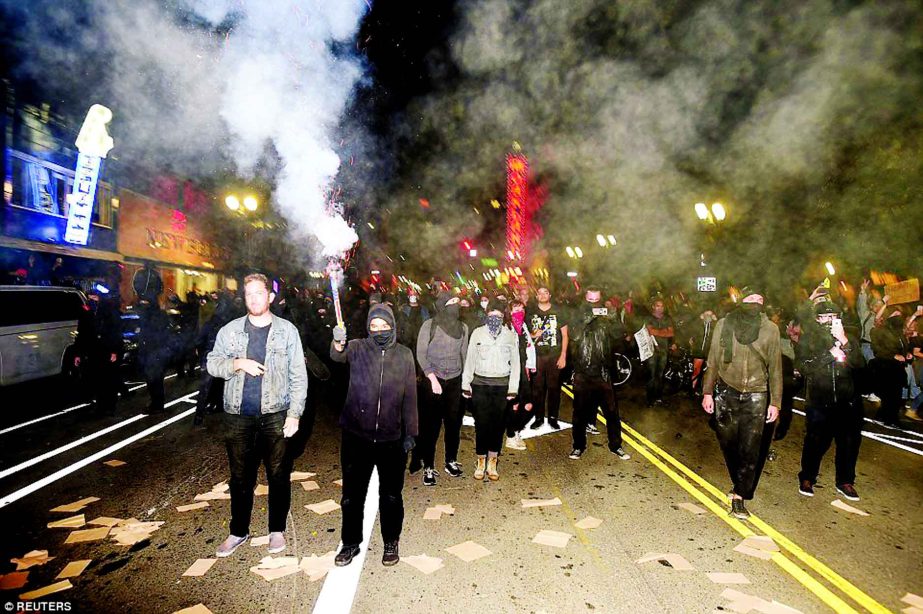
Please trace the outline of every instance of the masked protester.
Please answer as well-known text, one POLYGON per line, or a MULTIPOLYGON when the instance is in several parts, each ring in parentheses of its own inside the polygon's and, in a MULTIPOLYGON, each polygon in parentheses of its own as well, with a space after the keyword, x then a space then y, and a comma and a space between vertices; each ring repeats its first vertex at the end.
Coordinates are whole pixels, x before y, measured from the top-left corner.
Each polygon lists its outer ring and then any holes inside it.
POLYGON ((539 430, 545 421, 546 398, 548 417, 550 426, 555 429, 559 428, 558 422, 561 394, 561 371, 566 367, 569 338, 566 318, 559 305, 552 305, 550 289, 541 285, 537 290, 537 306, 527 310, 526 315, 529 331, 537 352, 537 365, 532 384, 532 395, 534 402, 534 420, 530 428, 539 430))
POLYGON ((504 321, 505 304, 495 299, 488 303, 486 310, 486 324, 473 331, 469 342, 462 380, 462 394, 471 400, 471 407, 475 422, 477 464, 473 477, 479 479, 499 480, 498 457, 503 441, 507 401, 514 399, 519 391, 521 365, 517 335, 504 321))
POLYGON ((339 423, 342 428, 341 461, 343 476, 342 513, 342 548, 334 559, 337 566, 347 566, 359 552, 362 536, 364 503, 373 469, 377 469, 380 482, 379 491, 382 536, 384 543, 383 565, 392 566, 399 562, 399 546, 404 514, 402 495, 407 456, 415 444, 418 428, 416 371, 411 350, 396 342, 397 331, 393 312, 386 304, 376 304, 370 308, 367 318, 367 338, 353 340, 346 344, 346 329, 336 326, 330 350, 331 360, 349 364, 349 382, 346 400, 339 423))
POLYGON ((876 418, 890 426, 898 426, 899 414, 902 404, 902 392, 907 383, 906 365, 913 357, 912 351, 904 334, 904 320, 901 310, 894 308, 890 308, 885 304, 881 310, 890 310, 889 317, 880 319, 871 333, 871 343, 875 358, 870 362, 870 367, 876 387, 875 394, 880 398, 881 402, 876 418))
POLYGON ((747 287, 741 293, 742 303, 717 323, 708 357, 708 366, 703 385, 703 410, 714 416, 713 423, 733 485, 730 514, 741 519, 750 517, 743 501, 752 499, 771 443, 772 423, 777 419, 782 395, 782 378, 780 336, 778 328, 762 313, 763 293, 747 287))
POLYGON ((423 485, 435 487, 437 473, 434 467, 435 449, 443 423, 445 427, 445 472, 452 477, 460 477, 464 474, 457 458, 463 414, 461 410, 461 379, 468 348, 468 328, 459 318, 459 298, 448 292, 441 292, 435 302, 436 315, 421 326, 416 342, 418 364, 425 378, 421 386, 420 430, 419 445, 411 462, 411 474, 418 470, 421 464, 424 470, 423 485))
POLYGON ((95 411, 105 415, 114 415, 121 381, 119 374, 119 357, 122 351, 122 338, 118 296, 113 296, 94 292, 89 295, 91 311, 83 314, 78 323, 76 346, 75 366, 82 368, 87 375, 93 397, 95 411))
POLYGON ((423 323, 430 318, 429 310, 420 301, 419 296, 415 291, 411 290, 408 294, 408 300, 407 304, 402 305, 400 309, 401 319, 399 328, 400 334, 398 341, 415 352, 415 346, 419 331, 423 323))
POLYGON ((526 305, 521 299, 511 301, 509 310, 511 324, 519 340, 519 352, 521 369, 519 391, 517 397, 507 403, 506 422, 506 448, 521 450, 527 449, 521 437, 521 432, 531 417, 533 409, 533 400, 531 394, 531 378, 535 377, 537 365, 536 348, 526 324, 526 305))
POLYGON ((836 440, 836 488, 841 495, 851 500, 859 500, 854 484, 856 475, 855 471, 861 437, 862 413, 861 399, 854 384, 854 373, 864 365, 858 340, 845 334, 838 306, 831 302, 823 302, 814 307, 815 320, 805 319, 804 329, 798 348, 798 367, 806 381, 805 409, 806 413, 806 430, 799 477, 799 493, 812 498, 822 459, 832 442, 836 440))
POLYGON ((612 374, 615 367, 614 356, 621 339, 624 335, 624 329, 617 317, 609 315, 601 300, 601 290, 591 286, 585 293, 585 301, 580 308, 573 326, 572 361, 574 376, 573 448, 568 458, 579 461, 587 449, 587 427, 595 421, 597 407, 601 407, 606 421, 609 451, 624 461, 631 458, 622 448, 621 427, 617 398, 612 383, 612 374))

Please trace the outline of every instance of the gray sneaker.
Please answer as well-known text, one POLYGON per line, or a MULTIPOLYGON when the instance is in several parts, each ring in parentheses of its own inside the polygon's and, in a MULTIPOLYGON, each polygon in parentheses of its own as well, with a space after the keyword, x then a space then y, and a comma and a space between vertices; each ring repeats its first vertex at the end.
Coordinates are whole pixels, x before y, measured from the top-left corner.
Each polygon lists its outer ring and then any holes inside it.
POLYGON ((286 549, 286 541, 283 532, 271 532, 269 535, 269 539, 268 552, 271 554, 282 552, 286 549))
POLYGON ((238 537, 230 534, 225 541, 216 549, 216 556, 220 558, 230 557, 236 550, 250 538, 249 534, 242 537, 238 537))

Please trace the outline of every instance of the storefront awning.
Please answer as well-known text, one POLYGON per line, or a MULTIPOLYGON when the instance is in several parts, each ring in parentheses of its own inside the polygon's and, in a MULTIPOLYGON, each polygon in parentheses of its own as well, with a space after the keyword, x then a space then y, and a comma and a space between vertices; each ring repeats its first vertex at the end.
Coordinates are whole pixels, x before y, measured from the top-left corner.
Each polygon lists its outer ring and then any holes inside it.
POLYGON ((15 238, 14 237, 0 236, 0 247, 4 247, 14 249, 52 253, 64 256, 69 256, 116 262, 124 262, 123 256, 117 253, 89 248, 81 248, 15 238))

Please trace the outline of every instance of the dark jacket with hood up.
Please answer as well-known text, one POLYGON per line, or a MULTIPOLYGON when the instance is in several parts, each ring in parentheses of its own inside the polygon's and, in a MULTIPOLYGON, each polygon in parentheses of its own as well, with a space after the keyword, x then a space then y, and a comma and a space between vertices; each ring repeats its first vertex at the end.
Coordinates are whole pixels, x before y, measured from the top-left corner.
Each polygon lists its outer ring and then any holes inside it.
POLYGON ((407 436, 418 436, 418 422, 415 366, 412 351, 396 341, 398 333, 394 315, 390 308, 385 303, 371 306, 366 323, 366 332, 372 319, 381 318, 390 324, 394 333, 389 343, 382 349, 369 334, 367 338, 350 340, 342 353, 331 343, 330 356, 335 362, 348 363, 350 367, 350 380, 344 408, 339 421, 340 426, 351 433, 372 442, 400 440, 407 436))

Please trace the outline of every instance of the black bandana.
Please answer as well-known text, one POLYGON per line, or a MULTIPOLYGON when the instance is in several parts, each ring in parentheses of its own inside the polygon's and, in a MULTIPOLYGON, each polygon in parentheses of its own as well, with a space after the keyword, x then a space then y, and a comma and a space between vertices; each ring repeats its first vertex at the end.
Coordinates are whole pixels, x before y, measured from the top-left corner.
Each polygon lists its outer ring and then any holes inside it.
POLYGON ((721 343, 724 350, 723 361, 730 364, 733 356, 733 343, 731 338, 732 334, 741 345, 748 345, 752 343, 758 338, 761 322, 760 304, 754 303, 750 304, 743 304, 728 315, 722 332, 721 343))

